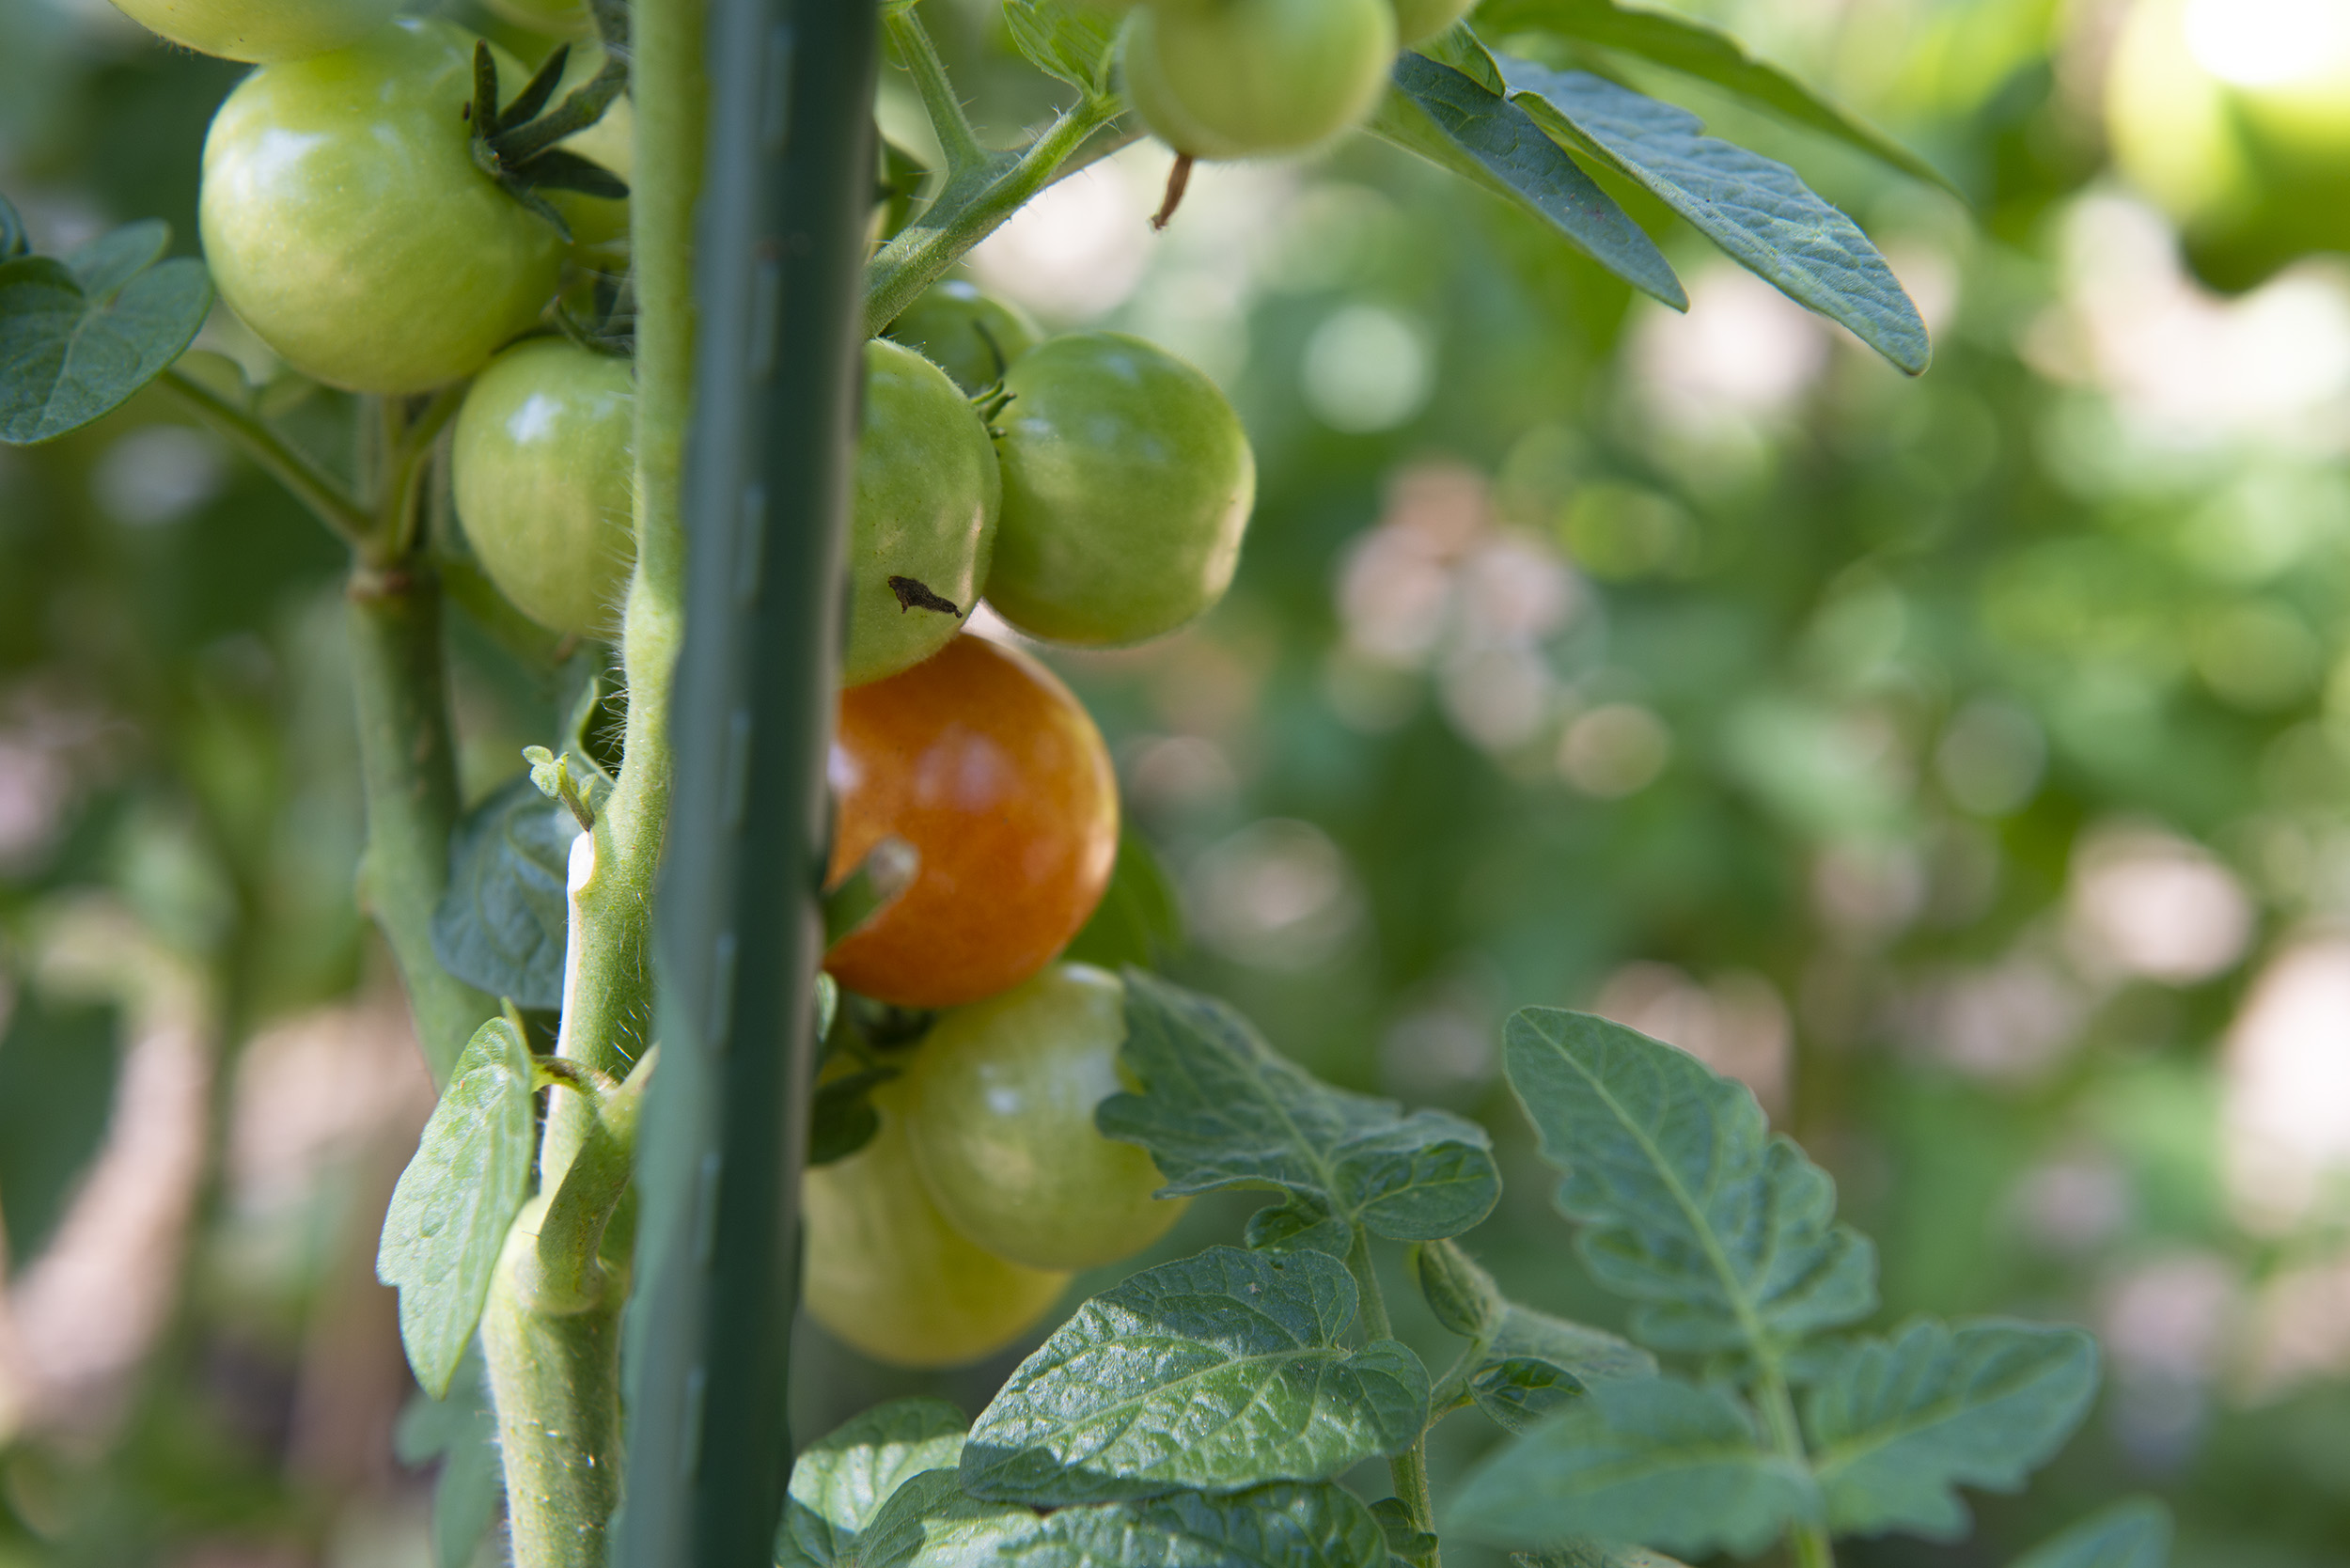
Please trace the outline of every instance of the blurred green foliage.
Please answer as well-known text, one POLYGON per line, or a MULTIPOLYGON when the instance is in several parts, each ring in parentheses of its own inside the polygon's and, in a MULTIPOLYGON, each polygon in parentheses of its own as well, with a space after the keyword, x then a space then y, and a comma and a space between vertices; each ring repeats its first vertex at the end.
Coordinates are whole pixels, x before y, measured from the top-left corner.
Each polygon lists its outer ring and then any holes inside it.
MULTIPOLYGON (((2350 958, 2331 932, 2350 903, 2350 274, 2322 260, 2240 302, 2206 295, 2175 270, 2164 228, 2103 171, 2098 8, 2034 0, 1722 1, 1686 6, 1921 149, 1973 196, 1974 211, 1679 80, 1626 73, 1803 172, 1875 234, 1935 326, 1935 367, 1914 383, 1768 292, 1628 195, 1692 286, 1686 319, 1634 300, 1529 219, 1368 140, 1306 164, 1203 168, 1167 234, 1147 231, 1167 155, 1144 147, 1063 182, 969 269, 1053 324, 1114 323, 1193 356, 1233 393, 1258 447, 1261 494, 1238 588, 1196 632, 1137 653, 1060 659, 1113 740, 1133 824, 1168 868, 1189 931, 1172 972, 1234 1000, 1281 1047, 1335 1082, 1478 1114, 1493 1128, 1511 1186, 1469 1247, 1513 1293, 1602 1320, 1496 1069, 1500 1020, 1525 1004, 1595 1005, 1743 1074, 1825 1167, 1884 1257, 1885 1325, 1916 1309, 2076 1319, 2101 1331, 2109 1370, 2099 1415, 2027 1498, 1982 1498, 1971 1544, 1854 1544, 1853 1564, 1999 1564, 2119 1491, 2157 1490, 2178 1509, 2180 1563, 2286 1568, 2350 1561, 2350 1242, 2333 1175, 2350 1151, 2350 958)), ((337 551, 269 483, 145 400, 53 447, 0 455, 0 962, 17 1010, 50 1007, 56 951, 101 904, 143 935, 118 953, 128 1084, 171 1001, 209 1063, 187 1265, 163 1247, 151 1349, 106 1375, 31 1377, 0 1332, 0 1563, 419 1563, 429 1504, 387 1453, 406 1373, 363 1260, 420 1115, 411 1083, 359 1043, 387 977, 353 909, 358 806, 342 672, 337 551), (268 1162, 271 1116, 311 1129, 268 1162)), ((49 249, 130 218, 164 215, 189 253, 200 129, 237 71, 154 47, 102 7, 18 0, 0 8, 0 181, 49 249)), ((469 788, 485 795, 555 730, 561 680, 517 665, 462 616, 452 631, 469 788)), ((976 2, 932 0, 932 26, 990 134, 1007 136, 1052 99, 976 2)), ((1010 1361, 941 1378, 882 1372, 803 1328, 798 1417, 813 1432, 887 1394, 935 1390, 976 1409, 1010 1361)), ((1202 1202, 1148 1262, 1233 1236, 1247 1203, 1202 1202)), ((330 457, 348 411, 320 393, 292 416, 330 457)), ((885 125, 919 152, 924 136, 901 78, 886 86, 885 125)), ((1434 1442, 1439 1486, 1483 1438, 1454 1421, 1434 1442)), ((225 319, 203 345, 259 362, 225 319)), ((39 1262, 13 1293, 30 1333, 39 1262)))

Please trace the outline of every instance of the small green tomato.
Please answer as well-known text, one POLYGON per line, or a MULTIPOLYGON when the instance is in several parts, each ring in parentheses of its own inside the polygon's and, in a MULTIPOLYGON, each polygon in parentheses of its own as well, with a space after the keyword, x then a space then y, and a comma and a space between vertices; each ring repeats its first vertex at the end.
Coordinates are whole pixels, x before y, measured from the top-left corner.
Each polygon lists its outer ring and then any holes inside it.
POLYGON ((1190 364, 1137 337, 1089 332, 1053 338, 1015 363, 1005 381, 1012 399, 1000 417, 1004 503, 986 597, 1005 620, 1038 638, 1096 648, 1129 645, 1170 633, 1201 615, 1221 598, 1232 578, 1254 498, 1255 461, 1236 415, 1216 386, 1190 364))
POLYGON ((857 447, 850 561, 850 628, 842 684, 855 686, 903 671, 939 651, 958 633, 987 581, 1002 494, 997 461, 985 426, 965 397, 943 370, 912 350, 883 338, 866 344, 863 423, 857 447))
MULTIPOLYGON (((261 66, 235 88, 214 117, 203 150, 198 219, 207 259, 223 300, 294 369, 346 390, 390 395, 415 393, 476 372, 504 344, 530 328, 554 292, 561 262, 561 237, 477 167, 472 150, 473 36, 441 21, 400 20, 347 50, 261 66)), ((521 64, 494 50, 502 80, 524 81, 521 64)))
POLYGON ((1475 0, 1390 0, 1396 18, 1398 44, 1409 48, 1443 33, 1462 18, 1475 5, 1475 0))
POLYGON ((1105 1265, 1132 1255, 1163 1235, 1187 1204, 1153 1197, 1164 1182, 1145 1150, 1104 1137, 1094 1124, 1095 1108, 1121 1088, 1117 1055, 1126 1034, 1123 985, 1115 975, 1085 964, 1058 964, 995 997, 947 1011, 924 1038, 907 1077, 903 1098, 906 1137, 932 1199, 956 1230, 991 1252, 1035 1268, 1073 1270, 1105 1265))
POLYGON ((401 0, 116 0, 118 8, 160 37, 203 54, 249 62, 297 59, 336 50, 357 41, 390 20, 401 0))
POLYGON ((1232 159, 1296 151, 1310 148, 1368 118, 1385 86, 1396 49, 1396 17, 1388 0, 1176 0, 1136 7, 1120 35, 1120 60, 1126 94, 1148 129, 1180 152, 1209 159, 1232 159))
POLYGON ((609 635, 615 630, 633 563, 633 493, 634 382, 629 363, 558 338, 535 338, 502 354, 470 387, 455 426, 452 479, 460 521, 484 572, 515 606, 549 629, 584 636, 609 635))
POLYGON ((976 393, 1000 381, 1010 365, 1042 340, 1042 331, 1025 310, 983 292, 967 280, 943 280, 927 290, 889 327, 887 337, 918 352, 944 369, 965 393, 976 393))

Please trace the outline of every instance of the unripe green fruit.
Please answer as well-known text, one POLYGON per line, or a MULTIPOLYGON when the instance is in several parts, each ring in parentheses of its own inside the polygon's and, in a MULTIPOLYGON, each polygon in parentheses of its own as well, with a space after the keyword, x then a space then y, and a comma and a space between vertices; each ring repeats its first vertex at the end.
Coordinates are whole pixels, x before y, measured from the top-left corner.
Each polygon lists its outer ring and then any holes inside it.
POLYGON ((805 1228, 805 1302, 810 1313, 833 1334, 873 1358, 906 1367, 944 1367, 977 1360, 1010 1343, 1052 1308, 1068 1283, 1067 1274, 1033 1270, 993 1255, 958 1233, 932 1202, 908 1152, 902 1128, 884 1095, 876 1095, 882 1123, 874 1137, 857 1154, 807 1171, 802 1187, 805 1228))
POLYGON ((984 423, 947 373, 912 350, 882 338, 866 343, 863 422, 857 447, 850 562, 849 636, 842 671, 843 685, 858 685, 906 670, 947 645, 975 605, 988 576, 1001 498, 997 460, 984 423))
POLYGON ((247 62, 299 59, 337 50, 354 42, 387 23, 400 8, 400 0, 116 0, 118 8, 152 32, 171 41, 204 54, 247 62))
POLYGON ((946 1011, 924 1038, 906 1078, 902 1099, 907 1140, 932 1200, 958 1231, 989 1251, 1033 1268, 1073 1270, 1105 1265, 1133 1255, 1163 1235, 1187 1204, 1152 1196, 1165 1183, 1145 1150, 1102 1137, 1093 1121, 1097 1105, 1121 1090, 1117 1056, 1126 1034, 1123 984, 1108 972, 1082 964, 1058 964, 992 998, 946 1011))
POLYGON ((985 596, 1008 622, 1040 638, 1090 647, 1122 646, 1167 635, 1217 604, 1231 581, 1255 495, 1254 458, 1236 415, 1216 386, 1194 367, 1139 337, 1090 332, 1053 338, 1016 363, 1005 381, 1012 400, 999 417, 1005 502, 985 596))
POLYGON ((979 290, 975 284, 960 279, 936 283, 907 308, 888 329, 887 337, 914 349, 941 368, 965 393, 976 393, 997 383, 1014 361, 1042 341, 1043 332, 1024 310, 979 290))
POLYGON ((614 634, 634 559, 633 500, 634 381, 629 363, 558 338, 535 338, 502 354, 469 388, 453 436, 452 477, 459 519, 483 571, 514 606, 551 630, 585 636, 614 634))
POLYGON ((1396 21, 1398 44, 1409 48, 1443 33, 1467 13, 1477 0, 1391 0, 1396 21))
POLYGON ((543 33, 567 38, 591 37, 594 30, 593 19, 586 0, 486 0, 490 9, 509 21, 543 33))
POLYGON ((1209 159, 1230 159, 1302 150, 1367 119, 1385 86, 1396 50, 1396 17, 1387 0, 1183 0, 1136 7, 1120 35, 1120 60, 1126 94, 1149 130, 1180 152, 1209 159))
MULTIPOLYGON (((422 391, 478 371, 497 349, 531 327, 556 289, 562 239, 476 166, 465 108, 473 96, 475 38, 443 22, 402 20, 335 53, 262 66, 241 82, 215 115, 203 149, 199 220, 206 259, 221 296, 262 340, 299 371, 346 390, 392 395, 422 391)), ((494 49, 502 80, 526 80, 520 63, 494 49)))

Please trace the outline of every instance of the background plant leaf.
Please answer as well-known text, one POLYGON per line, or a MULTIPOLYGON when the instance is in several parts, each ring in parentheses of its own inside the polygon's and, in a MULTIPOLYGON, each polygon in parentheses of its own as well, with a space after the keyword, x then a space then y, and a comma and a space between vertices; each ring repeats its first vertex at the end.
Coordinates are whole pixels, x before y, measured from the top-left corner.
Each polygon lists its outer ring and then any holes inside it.
POLYGON ((1129 964, 1155 968, 1183 949, 1183 924, 1170 879, 1147 841, 1131 830, 1122 834, 1112 877, 1100 904, 1062 954, 1064 961, 1092 964, 1115 972, 1129 964))
POLYGON ((2169 1560, 2173 1527, 2169 1510, 2155 1498, 2138 1497, 2123 1501, 2073 1526, 2015 1561, 2013 1568, 2163 1568, 2169 1560))
POLYGON ((512 1023, 498 1017, 483 1024, 462 1052, 413 1157, 398 1183, 384 1220, 377 1263, 378 1278, 399 1289, 401 1339, 420 1388, 436 1399, 444 1397, 478 1325, 507 1233, 527 1193, 533 1152, 533 1070, 528 1047, 512 1023))
POLYGON ((25 255, 0 263, 0 442, 24 445, 51 440, 109 414, 173 363, 193 340, 212 303, 212 281, 202 262, 189 258, 156 262, 168 241, 168 228, 150 219, 102 237, 66 261, 25 255))
POLYGON ((1752 56, 1737 39, 1703 23, 1663 11, 1620 5, 1613 0, 1488 0, 1478 11, 1478 23, 1497 39, 1514 31, 1536 30, 1629 54, 1722 88, 1798 125, 1821 133, 1908 175, 1966 199, 1954 184, 1924 158, 1841 110, 1789 74, 1752 56))
POLYGON ((1777 1539, 1790 1522, 1816 1512, 1817 1497, 1800 1465, 1764 1450, 1747 1413, 1717 1389, 1660 1378, 1600 1386, 1531 1431, 1508 1441, 1471 1471, 1450 1507, 1445 1531, 1504 1546, 1543 1548, 1568 1537, 1630 1542, 1690 1555, 1723 1550, 1751 1556, 1777 1539))
POLYGON ((1899 1529, 1943 1541, 1964 1535, 1970 1516, 1954 1489, 1958 1485, 2013 1491, 2064 1442, 2086 1412, 2098 1380, 2094 1340, 2079 1329, 1992 1320, 1950 1325, 1919 1319, 1891 1339, 1856 1340, 1834 1371, 1809 1391, 1803 1414, 1832 1529, 1869 1535, 1899 1529))
POLYGON ((59 1005, 31 988, 19 991, 0 1039, 0 1218, 5 1220, 8 1274, 17 1275, 44 1247, 68 1210, 86 1172, 102 1146, 116 1094, 121 1060, 119 1012, 105 1005, 59 1005))
POLYGON ((1538 214, 1579 250, 1632 286, 1678 309, 1687 308, 1687 295, 1653 239, 1521 108, 1460 71, 1407 51, 1397 57, 1393 82, 1370 124, 1374 133, 1538 214))
POLYGON ((1552 1009, 1528 1009, 1512 1016, 1504 1035, 1511 1084, 1540 1134, 1543 1158, 1566 1175, 1558 1197, 1561 1210, 1586 1227, 1577 1245, 1599 1283, 1639 1303, 1630 1325, 1635 1337, 1659 1349, 1692 1352, 1744 1349, 1773 1356, 1808 1334, 1864 1318, 1875 1306, 1873 1250, 1865 1236, 1834 1222, 1834 1183, 1784 1137, 1772 1137, 1752 1093, 1683 1052, 1608 1020, 1552 1009))
POLYGON ((907 1398, 871 1407, 801 1452, 792 1466, 783 1519, 776 1533, 776 1559, 779 1568, 828 1568, 845 1561, 880 1512, 904 1483, 925 1471, 951 1469, 959 1460, 968 1422, 955 1406, 932 1398, 907 1398))
POLYGON ((504 1499, 504 1478, 495 1417, 477 1341, 470 1343, 453 1376, 446 1396, 437 1401, 420 1391, 413 1396, 394 1427, 394 1454, 404 1465, 420 1467, 437 1458, 442 1462, 434 1482, 431 1528, 435 1568, 469 1568, 504 1499))
POLYGON ((1519 1568, 1687 1568, 1677 1560, 1640 1547, 1589 1541, 1571 1541, 1538 1551, 1512 1554, 1512 1562, 1519 1568))
POLYGON ((433 916, 432 937, 435 955, 451 974, 494 996, 511 997, 519 1007, 544 1011, 561 1007, 568 906, 566 892, 568 858, 578 825, 566 808, 548 800, 526 773, 506 783, 462 816, 451 839, 449 883, 433 916))
POLYGON ((1840 322, 1905 372, 1922 374, 1932 356, 1924 322, 1879 252, 1856 223, 1811 191, 1791 167, 1703 133, 1698 117, 1588 72, 1557 71, 1506 55, 1498 60, 1513 103, 1530 105, 1534 118, 1649 190, 1738 261, 1798 302, 1840 322))
POLYGON ((1091 97, 1107 92, 1119 19, 1111 8, 1086 0, 1004 0, 1003 12, 1007 32, 1022 55, 1042 71, 1078 88, 1091 97))
POLYGON ((1357 1311, 1357 1288, 1343 1264, 1317 1251, 1275 1254, 1215 1247, 1196 1257, 1142 1271, 1087 1303, 1018 1369, 976 1422, 962 1459, 962 1482, 977 1497, 1045 1506, 1148 1497, 1185 1488, 1231 1491, 1274 1480, 1327 1480, 1366 1458, 1394 1452, 1417 1439, 1425 1425, 1429 1390, 1426 1372, 1411 1350, 1389 1339, 1353 1349, 1342 1339, 1357 1311))
POLYGON ((1335 1090, 1274 1053, 1235 1011, 1219 1001, 1181 990, 1136 969, 1128 969, 1125 1011, 1129 1033, 1120 1057, 1141 1091, 1109 1097, 1096 1112, 1103 1134, 1147 1148, 1167 1181, 1164 1195, 1194 1194, 1229 1186, 1270 1184, 1320 1201, 1333 1215, 1395 1240, 1428 1240, 1458 1233, 1483 1219, 1498 1198, 1499 1180, 1482 1127, 1434 1109, 1404 1113, 1395 1103, 1335 1090))

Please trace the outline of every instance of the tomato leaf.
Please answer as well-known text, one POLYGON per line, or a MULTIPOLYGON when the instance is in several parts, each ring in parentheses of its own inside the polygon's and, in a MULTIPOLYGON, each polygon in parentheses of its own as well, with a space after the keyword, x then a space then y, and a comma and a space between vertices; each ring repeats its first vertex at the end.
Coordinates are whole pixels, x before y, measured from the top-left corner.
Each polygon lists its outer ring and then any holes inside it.
POLYGON ((1169 878, 1147 841, 1129 829, 1121 835, 1112 877, 1100 904, 1062 954, 1066 961, 1086 963, 1115 970, 1131 964, 1153 968, 1183 949, 1183 925, 1169 878))
POLYGON ((1267 1183, 1317 1201, 1333 1215, 1394 1240, 1427 1240, 1455 1234, 1482 1220, 1498 1199, 1499 1180, 1484 1129, 1457 1116, 1425 1109, 1406 1114, 1393 1102, 1334 1090, 1273 1052, 1231 1008, 1131 968, 1126 971, 1128 1036, 1120 1058, 1142 1091, 1111 1096, 1097 1109, 1097 1124, 1105 1136, 1146 1147, 1167 1182, 1165 1197, 1267 1183))
POLYGON ((1891 1338, 1856 1340, 1806 1399, 1805 1422, 1831 1528, 1841 1533, 1876 1534, 1897 1529, 1936 1540, 1956 1540, 1968 1529, 1968 1513, 1953 1488, 1962 1485, 2013 1492, 2063 1443, 2084 1415, 2097 1384, 2097 1349, 2088 1334, 2076 1328, 1989 1320, 1949 1325, 1919 1319, 1891 1338))
POLYGON ((1417 1439, 1425 1425, 1429 1390, 1426 1372, 1411 1350, 1391 1339, 1352 1348, 1341 1339, 1356 1315, 1357 1289, 1343 1263, 1317 1252, 1269 1254, 1215 1247, 1196 1257, 1145 1270, 1087 1303, 1020 1367, 975 1424, 961 1462, 962 1483, 976 1497, 1045 1506, 1147 1497, 1185 1488, 1235 1489, 1276 1480, 1327 1480, 1364 1459, 1398 1451, 1417 1439))
POLYGON ((1413 1261, 1423 1294, 1438 1321, 1449 1331, 1474 1341, 1462 1372, 1467 1394, 1482 1412, 1507 1431, 1519 1432, 1596 1383, 1649 1377, 1656 1372, 1654 1358, 1613 1334, 1508 1302, 1491 1277, 1456 1246, 1447 1240, 1415 1247, 1413 1261))
POLYGON ((507 996, 525 1009, 546 1011, 561 1007, 568 915, 567 878, 570 849, 579 828, 567 809, 549 801, 526 773, 504 785, 462 817, 451 839, 449 882, 434 913, 431 930, 435 956, 451 975, 493 996, 507 996))
POLYGON ((2169 1509, 2151 1497, 2130 1498, 2076 1525, 2017 1560, 2013 1568, 2163 1568, 2169 1560, 2172 1529, 2169 1509))
POLYGON ((827 1568, 852 1560, 872 1561, 872 1556, 857 1552, 861 1537, 902 1485, 924 1471, 951 1470, 961 1454, 968 1423, 958 1409, 939 1399, 907 1398, 871 1407, 801 1453, 793 1464, 783 1519, 776 1535, 776 1559, 778 1568, 827 1568))
POLYGON ((1381 1526, 1360 1501, 1339 1485, 1277 1483, 1220 1497, 1186 1492, 1128 1505, 1062 1509, 1044 1517, 990 1559, 1014 1568, 1356 1568, 1384 1561, 1388 1547, 1381 1526))
POLYGON ((1790 1522, 1817 1514, 1818 1497, 1800 1461, 1780 1457, 1762 1447, 1750 1416, 1725 1392, 1666 1378, 1595 1386, 1584 1398, 1494 1451, 1469 1474, 1449 1511, 1446 1531, 1497 1545, 1542 1548, 1568 1537, 1637 1543, 1694 1555, 1721 1550, 1750 1557, 1778 1538, 1790 1522))
POLYGON ((401 1338, 419 1386, 433 1398, 444 1398, 480 1319, 506 1235, 527 1193, 533 1152, 533 1069, 528 1047, 512 1023, 499 1017, 482 1024, 462 1054, 411 1161, 400 1179, 384 1219, 377 1264, 378 1279, 399 1288, 401 1338))
POLYGON ((0 1042, 0 1216, 5 1218, 8 1272, 15 1275, 46 1246, 103 1142, 120 1071, 119 1019, 116 1010, 102 1006, 55 1006, 30 990, 20 990, 0 1042))
POLYGON ((1401 1498, 1390 1497, 1371 1503, 1370 1512, 1385 1537, 1389 1556, 1414 1568, 1434 1568, 1439 1557, 1440 1542, 1434 1533, 1418 1529, 1401 1498))
POLYGON ((1635 1337, 1656 1348, 1698 1353, 1743 1348, 1773 1356, 1808 1334, 1864 1318, 1875 1306, 1873 1248, 1865 1236, 1834 1222, 1834 1184, 1786 1137, 1770 1136, 1761 1108, 1745 1086, 1716 1074, 1687 1054, 1607 1020, 1547 1008, 1515 1013, 1505 1029, 1505 1054, 1512 1085, 1539 1134, 1543 1159, 1565 1174, 1557 1200, 1562 1211, 1584 1226, 1578 1247, 1598 1283, 1638 1303, 1630 1326, 1635 1337))
POLYGON ((1245 1243, 1250 1249, 1276 1251, 1313 1250, 1344 1259, 1352 1248, 1355 1233, 1352 1223, 1332 1214, 1319 1199, 1308 1195, 1296 1195, 1280 1204, 1261 1209, 1251 1216, 1245 1230, 1245 1243))
MULTIPOLYGON (((173 363, 193 340, 212 305, 212 286, 204 263, 191 259, 158 260, 168 243, 168 226, 149 219, 105 235, 64 260, 24 255, 0 262, 0 443, 24 445, 51 440, 109 414, 173 363)), ((0 232, 0 252, 22 243, 21 227, 12 236, 0 232)))
POLYGON ((811 1097, 808 1165, 814 1167, 835 1163, 860 1151, 879 1131, 879 1117, 870 1099, 873 1089, 901 1075, 899 1068, 875 1066, 819 1084, 811 1097))
POLYGON ((1926 329, 1913 304, 1872 243, 1851 219, 1813 193, 1791 167, 1703 133, 1698 117, 1587 72, 1556 71, 1506 55, 1499 62, 1512 103, 1528 107, 1536 119, 1590 156, 1602 160, 1649 190, 1738 261, 1806 306, 1840 322, 1904 371, 1921 374, 1932 357, 1926 329))
POLYGON ((1916 179, 1935 185, 1964 200, 1964 193, 1924 158, 1842 111, 1785 72, 1753 57, 1738 40, 1704 24, 1667 12, 1617 4, 1615 0, 1487 0, 1478 12, 1479 25, 1495 38, 1528 29, 1623 52, 1725 89, 1795 124, 1819 132, 1916 179))
POLYGON ((1535 1552, 1512 1554, 1512 1561, 1519 1568, 1687 1568, 1677 1560, 1639 1547, 1586 1540, 1565 1542, 1535 1552))
POLYGON ((1371 123, 1374 133, 1533 212, 1585 254, 1624 281, 1677 309, 1686 309, 1687 296, 1657 245, 1522 108, 1463 71, 1407 51, 1396 59, 1393 83, 1371 123))
POLYGON ((1109 79, 1118 24, 1112 8, 1089 0, 1005 0, 1003 10, 1006 28, 1015 47, 1037 69, 1077 88, 1090 98, 1104 98, 1110 91, 1109 79))
POLYGON ((477 1341, 470 1344, 453 1377, 446 1397, 437 1401, 420 1391, 412 1397, 394 1428, 393 1444, 396 1458, 413 1467, 442 1460, 433 1489, 432 1535, 435 1568, 469 1568, 504 1498, 504 1480, 495 1417, 477 1341))

